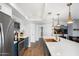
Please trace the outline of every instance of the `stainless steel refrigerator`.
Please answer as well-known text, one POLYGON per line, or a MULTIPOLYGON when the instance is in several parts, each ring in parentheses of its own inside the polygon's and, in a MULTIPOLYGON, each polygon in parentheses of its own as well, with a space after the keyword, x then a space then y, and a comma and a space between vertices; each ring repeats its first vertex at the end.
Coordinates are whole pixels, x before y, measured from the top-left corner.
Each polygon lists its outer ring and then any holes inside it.
POLYGON ((9 56, 13 55, 12 52, 13 43, 14 39, 14 22, 11 17, 11 16, 8 15, 2 12, 0 12, 0 56, 9 56))

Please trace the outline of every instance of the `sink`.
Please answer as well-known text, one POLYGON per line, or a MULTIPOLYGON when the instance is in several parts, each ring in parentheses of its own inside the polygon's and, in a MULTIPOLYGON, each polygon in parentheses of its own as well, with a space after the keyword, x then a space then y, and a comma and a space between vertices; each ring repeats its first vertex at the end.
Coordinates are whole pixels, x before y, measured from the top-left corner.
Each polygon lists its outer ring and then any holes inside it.
POLYGON ((57 42, 57 40, 52 38, 50 39, 45 39, 46 42, 57 42))

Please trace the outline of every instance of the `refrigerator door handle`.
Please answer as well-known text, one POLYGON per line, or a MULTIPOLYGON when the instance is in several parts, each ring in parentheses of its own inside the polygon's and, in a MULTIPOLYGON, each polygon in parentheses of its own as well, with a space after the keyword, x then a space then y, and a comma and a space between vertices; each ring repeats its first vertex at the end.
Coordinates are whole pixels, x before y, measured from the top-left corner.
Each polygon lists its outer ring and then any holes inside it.
POLYGON ((1 33, 1 37, 0 42, 1 40, 1 45, 0 49, 1 49, 0 55, 4 55, 4 36, 2 23, 0 23, 0 27, 1 33))

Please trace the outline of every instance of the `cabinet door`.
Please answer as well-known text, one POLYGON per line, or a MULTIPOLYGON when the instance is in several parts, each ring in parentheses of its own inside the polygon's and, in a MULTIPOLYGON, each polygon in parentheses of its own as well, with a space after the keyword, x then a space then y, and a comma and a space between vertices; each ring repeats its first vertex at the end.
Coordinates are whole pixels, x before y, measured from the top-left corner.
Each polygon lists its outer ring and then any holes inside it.
POLYGON ((44 49, 44 55, 46 56, 50 56, 50 53, 44 41, 43 45, 44 49))
POLYGON ((18 56, 18 43, 16 43, 15 45, 14 43, 13 50, 13 56, 18 56))
POLYGON ((28 38, 25 38, 24 47, 27 48, 28 48, 28 38))
POLYGON ((46 45, 45 46, 45 56, 51 56, 49 51, 46 45))

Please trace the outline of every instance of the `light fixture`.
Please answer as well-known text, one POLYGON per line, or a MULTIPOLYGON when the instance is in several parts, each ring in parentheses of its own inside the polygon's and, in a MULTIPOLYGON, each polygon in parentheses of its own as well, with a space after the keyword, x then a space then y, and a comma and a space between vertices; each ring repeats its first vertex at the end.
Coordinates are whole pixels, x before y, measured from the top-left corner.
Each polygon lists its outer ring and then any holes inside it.
POLYGON ((73 22, 71 15, 71 8, 70 10, 72 3, 68 3, 67 5, 69 8, 69 13, 67 21, 68 24, 74 23, 73 22))
POLYGON ((59 12, 57 15, 58 17, 58 21, 57 26, 60 26, 59 21, 59 14, 60 16, 59 12))

